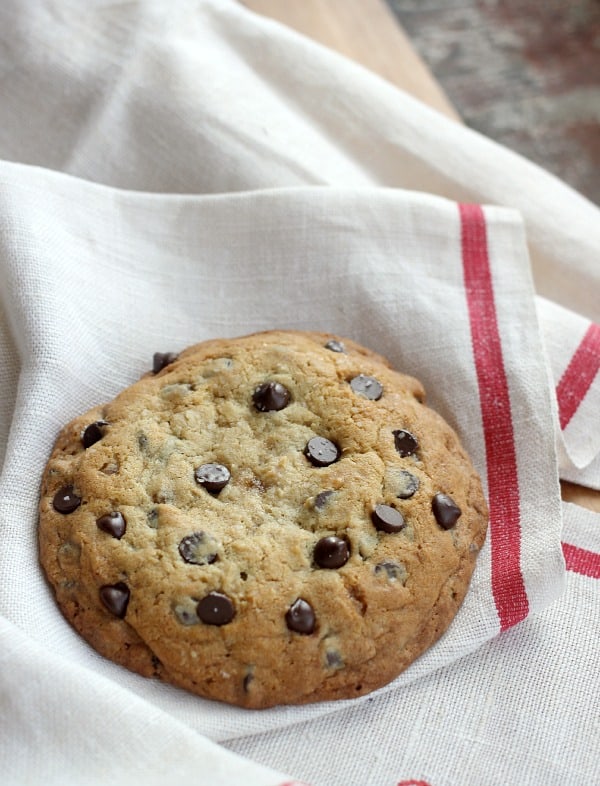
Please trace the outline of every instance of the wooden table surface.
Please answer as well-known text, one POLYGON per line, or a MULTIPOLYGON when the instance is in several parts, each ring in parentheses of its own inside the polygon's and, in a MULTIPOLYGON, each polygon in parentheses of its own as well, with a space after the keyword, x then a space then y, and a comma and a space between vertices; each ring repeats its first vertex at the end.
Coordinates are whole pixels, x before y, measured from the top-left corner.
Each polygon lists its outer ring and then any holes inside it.
MULTIPOLYGON (((248 8, 283 23, 309 37, 351 58, 460 123, 459 114, 412 44, 383 0, 239 0, 248 8)), ((569 483, 561 483, 563 499, 600 512, 600 493, 569 483)), ((422 7, 414 0, 410 0, 403 7, 422 7)), ((392 4, 403 0, 389 0, 392 4)))

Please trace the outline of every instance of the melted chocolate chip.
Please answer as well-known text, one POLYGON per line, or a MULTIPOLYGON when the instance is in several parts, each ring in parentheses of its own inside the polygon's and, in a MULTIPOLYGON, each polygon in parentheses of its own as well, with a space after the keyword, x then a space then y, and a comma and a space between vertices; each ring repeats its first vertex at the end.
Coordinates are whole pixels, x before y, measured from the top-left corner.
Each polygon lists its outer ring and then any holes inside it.
POLYGON ((178 354, 173 352, 161 353, 158 352, 153 354, 153 365, 152 372, 157 375, 162 369, 176 361, 178 358, 178 354))
POLYGON ((313 555, 315 563, 322 568, 329 568, 334 569, 342 567, 348 560, 350 556, 350 548, 347 541, 335 536, 328 536, 320 539, 316 544, 313 555))
POLYGON ((278 411, 284 409, 290 402, 290 394, 286 387, 278 382, 273 381, 263 383, 256 388, 253 394, 253 402, 256 409, 261 412, 278 411))
POLYGON ((442 493, 437 493, 432 500, 432 510, 437 522, 442 529, 447 530, 453 527, 463 512, 450 496, 442 493))
POLYGON ((345 346, 342 342, 332 339, 331 339, 324 345, 326 349, 338 353, 345 353, 346 351, 345 346))
POLYGON ((197 483, 202 486, 208 491, 214 493, 220 492, 227 484, 231 477, 229 469, 223 465, 215 463, 207 463, 195 469, 195 478, 197 483))
POLYGON ((285 616, 286 623, 289 630, 302 634, 307 635, 311 634, 314 630, 315 626, 315 615, 313 609, 309 603, 302 598, 298 598, 289 608, 285 616))
POLYGON ((181 603, 176 605, 173 610, 179 622, 185 626, 191 626, 199 623, 199 619, 196 611, 196 607, 191 608, 188 604, 181 603))
POLYGON ((90 447, 100 440, 101 440, 105 432, 105 427, 109 425, 107 421, 103 420, 99 420, 88 425, 83 431, 81 435, 81 441, 85 449, 90 447))
POLYGON ((382 504, 377 504, 371 515, 372 520, 377 530, 389 533, 396 533, 401 531, 406 525, 402 514, 396 509, 390 506, 382 504))
POLYGON ((313 437, 308 442, 305 449, 305 454, 312 464, 319 467, 323 467, 328 466, 336 461, 339 457, 340 450, 334 442, 322 437, 313 437))
POLYGON ((406 568, 401 564, 393 562, 383 562, 377 564, 374 568, 374 572, 376 575, 385 574, 389 581, 393 581, 398 580, 403 581, 406 577, 406 568))
POLYGON ((418 489, 420 484, 419 479, 411 473, 403 469, 399 474, 399 481, 396 496, 401 499, 407 499, 412 497, 418 489))
POLYGON ((352 389, 356 394, 373 401, 379 400, 383 393, 383 387, 379 381, 376 378, 362 374, 361 374, 350 380, 350 385, 352 389))
POLYGON ((183 538, 179 544, 179 552, 183 560, 189 564, 202 565, 213 564, 217 559, 217 543, 213 537, 201 530, 183 538))
POLYGON ((68 514, 73 512, 81 505, 81 498, 74 493, 73 486, 69 485, 62 488, 56 493, 53 499, 53 506, 56 511, 63 514, 68 514))
POLYGON ((411 432, 403 429, 393 431, 395 447, 401 457, 405 457, 414 454, 418 446, 417 440, 411 432))
POLYGON ((344 662, 342 657, 340 653, 336 650, 330 650, 326 652, 326 666, 331 669, 340 669, 344 667, 344 662))
POLYGON ((126 523, 125 519, 121 513, 116 511, 104 515, 97 519, 96 523, 99 529, 117 539, 121 539, 126 530, 126 523))
POLYGON ((113 585, 105 585, 100 588, 99 593, 101 601, 108 611, 118 618, 123 619, 126 613, 130 597, 130 590, 124 582, 119 582, 113 585))
POLYGON ((323 509, 327 503, 330 497, 334 494, 334 490, 325 490, 316 495, 314 499, 314 508, 319 511, 323 509))
POLYGON ((197 606, 197 613, 200 620, 206 624, 220 626, 227 624, 234 618, 235 614, 234 606, 230 598, 225 594, 218 592, 211 592, 200 601, 197 606))

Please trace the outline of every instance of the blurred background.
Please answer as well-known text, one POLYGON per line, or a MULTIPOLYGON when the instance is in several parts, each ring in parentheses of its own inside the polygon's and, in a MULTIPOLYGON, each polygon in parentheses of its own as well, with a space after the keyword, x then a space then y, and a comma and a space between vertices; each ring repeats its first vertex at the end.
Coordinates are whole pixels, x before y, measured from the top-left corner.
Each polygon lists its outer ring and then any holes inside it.
POLYGON ((600 205, 600 0, 387 0, 388 5, 463 120, 466 124, 529 158, 557 175, 596 203, 600 205))

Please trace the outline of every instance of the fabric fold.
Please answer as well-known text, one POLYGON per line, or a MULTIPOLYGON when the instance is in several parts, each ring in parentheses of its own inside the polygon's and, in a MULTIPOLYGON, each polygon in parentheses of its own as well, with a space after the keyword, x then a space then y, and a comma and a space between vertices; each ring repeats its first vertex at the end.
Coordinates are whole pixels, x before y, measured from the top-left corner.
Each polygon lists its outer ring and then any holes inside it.
MULTIPOLYGON (((549 358, 557 404, 557 432, 558 436, 561 476, 576 477, 600 456, 600 431, 588 425, 600 420, 600 326, 582 316, 543 298, 538 298, 536 302, 540 321, 549 358)), ((591 475, 592 488, 600 488, 600 473, 595 478, 591 475)))

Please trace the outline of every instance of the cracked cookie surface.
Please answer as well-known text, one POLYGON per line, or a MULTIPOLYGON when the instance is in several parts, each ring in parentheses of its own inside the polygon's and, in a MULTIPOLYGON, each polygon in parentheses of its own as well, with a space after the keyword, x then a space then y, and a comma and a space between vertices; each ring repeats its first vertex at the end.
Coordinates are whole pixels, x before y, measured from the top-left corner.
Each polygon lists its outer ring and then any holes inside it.
POLYGON ((424 391, 417 380, 392 370, 386 360, 347 339, 316 333, 271 332, 239 338, 208 341, 179 353, 156 354, 151 372, 107 404, 96 408, 68 424, 60 433, 43 477, 39 528, 41 561, 65 617, 101 654, 145 676, 156 676, 205 697, 254 708, 359 696, 391 681, 447 629, 463 599, 487 527, 487 509, 478 476, 452 428, 423 403, 424 391))

